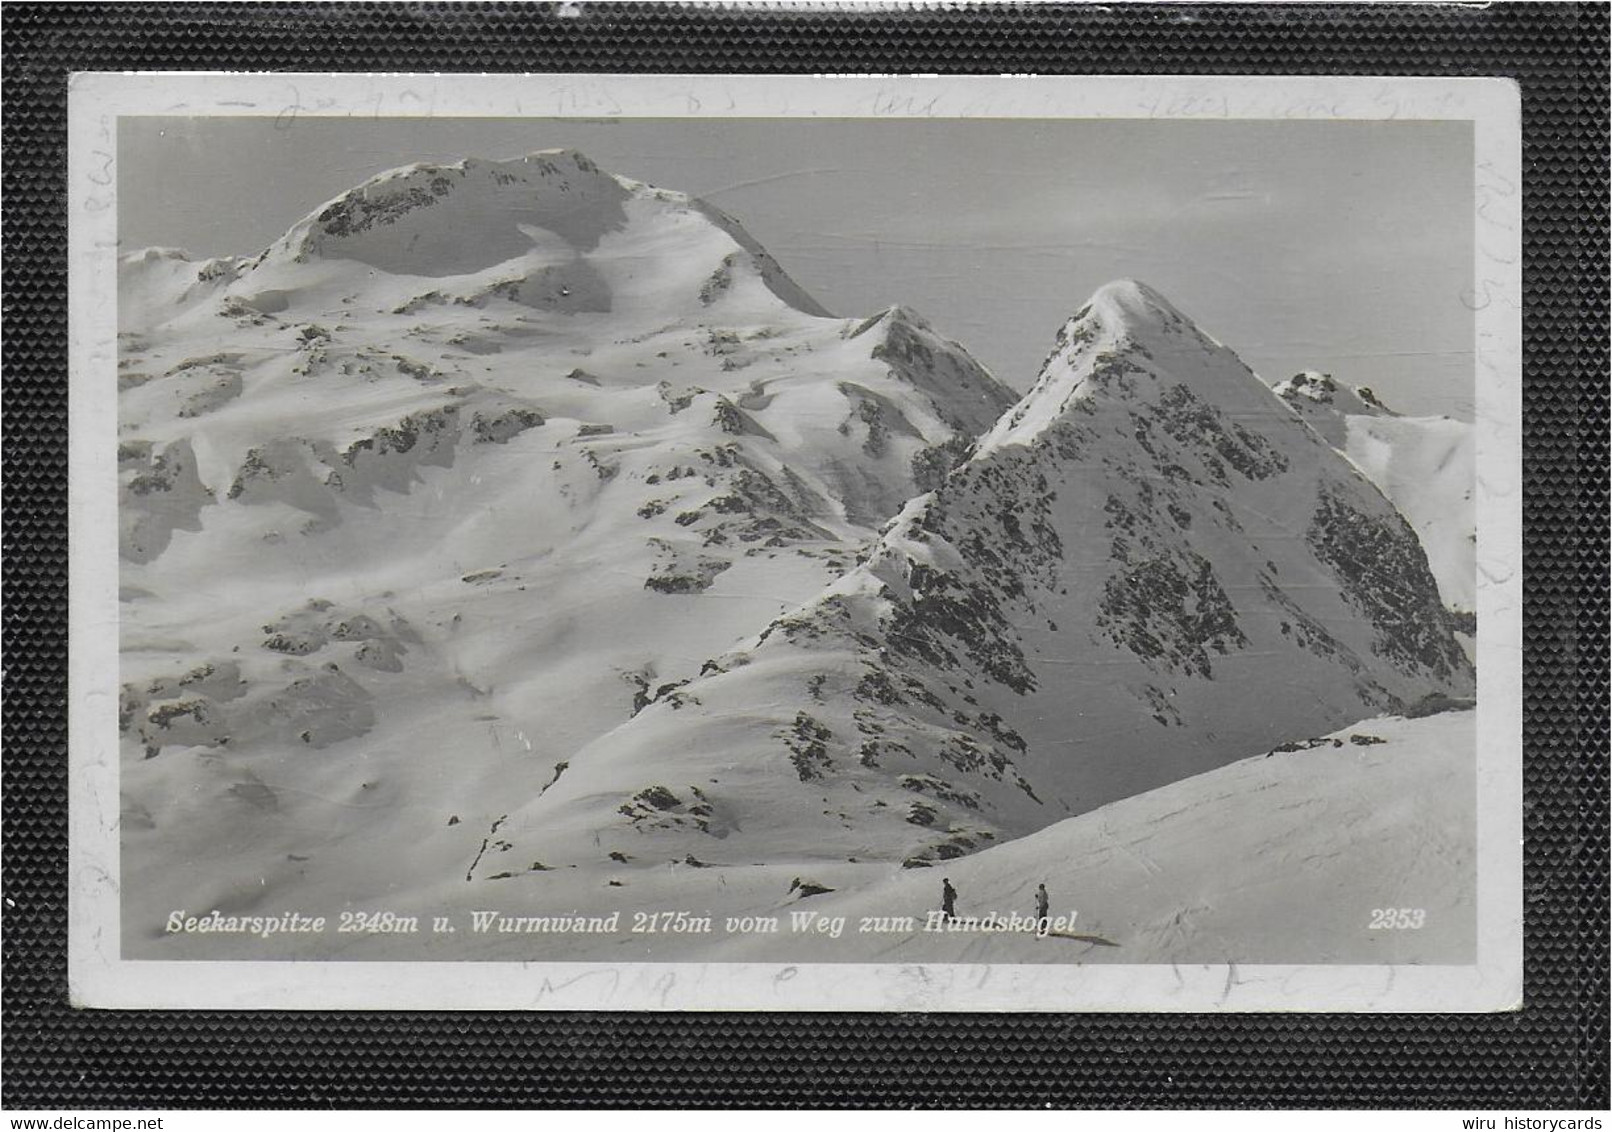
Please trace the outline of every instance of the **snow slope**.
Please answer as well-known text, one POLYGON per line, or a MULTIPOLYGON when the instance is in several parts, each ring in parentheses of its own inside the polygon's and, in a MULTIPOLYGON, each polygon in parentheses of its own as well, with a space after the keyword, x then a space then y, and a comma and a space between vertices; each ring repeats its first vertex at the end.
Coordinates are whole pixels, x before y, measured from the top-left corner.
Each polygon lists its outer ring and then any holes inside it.
MULTIPOLYGON (((1036 884, 1047 885, 1051 916, 1074 914, 1072 928, 1049 936, 988 930, 924 931, 928 913, 939 908, 939 879, 933 871, 906 871, 846 896, 824 895, 813 908, 860 923, 864 917, 914 916, 920 929, 913 933, 850 933, 832 954, 846 961, 1026 962, 1211 963, 1360 963, 1473 962, 1475 942, 1473 711, 1417 719, 1375 718, 1316 740, 1319 746, 1256 756, 1108 806, 946 866, 946 876, 958 891, 958 928, 969 928, 967 917, 1034 916, 1036 884), (1400 921, 1421 926, 1373 928, 1374 909, 1422 910, 1400 921)), ((736 946, 736 958, 766 951, 752 939, 736 946)))
POLYGON ((544 872, 542 894, 481 891, 471 898, 464 884, 439 883, 378 905, 405 914, 451 914, 462 927, 453 935, 238 938, 169 936, 151 954, 167 957, 223 953, 233 957, 456 958, 523 960, 858 962, 866 963, 1387 964, 1472 962, 1475 943, 1473 711, 1455 711, 1418 719, 1378 717, 1282 751, 1262 753, 1053 825, 1037 833, 947 863, 944 873, 957 890, 957 930, 933 930, 943 874, 873 862, 789 861, 712 864, 627 860, 600 872, 544 872), (619 918, 619 930, 580 934, 499 930, 538 913, 619 918), (1034 917, 1036 885, 1046 884, 1051 916, 1074 917, 1071 925, 1039 939, 1033 931, 991 930, 987 917, 1034 917), (632 915, 641 909, 683 910, 711 921, 706 932, 632 932, 632 915), (474 931, 474 911, 497 914, 486 931, 474 931), (1384 908, 1408 913, 1391 921, 1373 915, 1384 908))

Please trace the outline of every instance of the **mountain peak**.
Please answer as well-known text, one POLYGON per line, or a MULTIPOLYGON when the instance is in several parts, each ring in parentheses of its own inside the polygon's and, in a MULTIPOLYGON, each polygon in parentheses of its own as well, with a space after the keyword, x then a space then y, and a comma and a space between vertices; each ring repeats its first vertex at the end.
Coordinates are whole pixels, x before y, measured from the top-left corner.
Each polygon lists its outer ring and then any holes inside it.
MULTIPOLYGON (((1379 491, 1307 427, 1227 349, 1211 341, 1152 289, 1128 280, 1105 287, 1068 323, 1036 386, 972 453, 897 513, 849 571, 680 685, 572 758, 576 771, 500 826, 500 836, 550 864, 573 850, 559 823, 578 819, 662 838, 667 857, 691 839, 664 815, 676 800, 646 801, 645 765, 689 767, 678 781, 700 782, 694 836, 750 837, 738 816, 749 797, 810 790, 796 826, 767 829, 771 849, 806 854, 854 822, 858 856, 923 867, 1221 764, 1438 694, 1464 698, 1472 679, 1415 534, 1379 491)), ((873 325, 900 325, 889 311, 873 325)))
POLYGON ((1307 369, 1277 384, 1274 389, 1277 395, 1295 407, 1329 407, 1338 413, 1350 415, 1395 415, 1368 386, 1352 387, 1336 380, 1331 374, 1307 369))
POLYGON ((1112 351, 1135 351, 1145 357, 1161 339, 1184 334, 1194 348, 1220 348, 1218 343, 1203 332, 1161 293, 1144 282, 1127 278, 1110 282, 1098 288, 1081 308, 1058 331, 1057 346, 1048 364, 1060 354, 1112 351))
POLYGON ((1273 393, 1330 444, 1341 449, 1347 445, 1350 418, 1398 417, 1367 387, 1353 387, 1338 381, 1331 374, 1307 370, 1276 384, 1273 393))
POLYGON ((508 161, 468 158, 449 164, 418 163, 383 172, 331 200, 293 226, 280 245, 299 261, 319 257, 353 259, 394 273, 434 275, 469 274, 529 249, 531 228, 549 232, 574 249, 585 252, 626 221, 623 206, 632 190, 576 150, 549 150, 508 161))
MULTIPOLYGON (((523 164, 546 160, 550 161, 567 160, 581 168, 597 170, 598 166, 579 150, 571 147, 553 147, 533 151, 516 160, 523 164)), ((492 164, 510 164, 514 162, 488 162, 492 164)))
POLYGON ((1151 286, 1131 278, 1104 284, 1058 331, 1056 342, 1032 388, 980 443, 982 453, 1005 444, 1031 443, 1048 428, 1092 398, 1101 396, 1144 404, 1167 398, 1180 401, 1183 397, 1257 415, 1281 411, 1271 393, 1234 353, 1213 339, 1151 286))
MULTIPOLYGON (((704 201, 606 171, 575 149, 543 149, 507 161, 469 157, 449 164, 417 163, 380 173, 312 211, 253 262, 253 269, 345 260, 389 275, 435 279, 487 275, 486 286, 523 286, 539 274, 536 290, 555 284, 564 299, 588 293, 588 310, 619 310, 598 284, 599 273, 610 274, 623 246, 639 242, 644 253, 679 261, 689 273, 706 263, 710 273, 697 301, 707 307, 733 289, 741 276, 756 276, 774 297, 806 315, 828 318, 828 312, 790 278, 765 249, 735 220, 704 201)), ((630 284, 634 273, 623 268, 621 282, 630 284)))
POLYGON ((1138 280, 1127 278, 1110 282, 1098 288, 1089 301, 1085 309, 1111 329, 1173 325, 1185 321, 1184 316, 1158 291, 1138 280))

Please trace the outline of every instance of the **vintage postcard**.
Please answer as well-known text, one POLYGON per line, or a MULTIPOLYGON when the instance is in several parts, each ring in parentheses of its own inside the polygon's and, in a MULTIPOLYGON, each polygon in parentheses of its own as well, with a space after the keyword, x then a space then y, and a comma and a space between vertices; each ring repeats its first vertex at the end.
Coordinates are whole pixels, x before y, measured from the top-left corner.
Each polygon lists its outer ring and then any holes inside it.
POLYGON ((1520 137, 1516 88, 1501 80, 85 74, 71 87, 72 994, 80 1006, 715 1010, 1503 1010, 1521 1005, 1520 137))

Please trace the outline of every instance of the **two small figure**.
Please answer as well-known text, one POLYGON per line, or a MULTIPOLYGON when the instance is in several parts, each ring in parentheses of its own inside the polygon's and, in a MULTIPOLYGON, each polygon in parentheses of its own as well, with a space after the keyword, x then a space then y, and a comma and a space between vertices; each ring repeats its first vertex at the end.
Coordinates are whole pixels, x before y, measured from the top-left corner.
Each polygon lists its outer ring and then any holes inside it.
MULTIPOLYGON (((1043 937, 1048 934, 1050 923, 1050 899, 1044 882, 1038 884, 1035 896, 1037 935, 1043 937)), ((948 877, 942 880, 942 913, 948 921, 956 919, 956 907, 957 892, 948 877)))

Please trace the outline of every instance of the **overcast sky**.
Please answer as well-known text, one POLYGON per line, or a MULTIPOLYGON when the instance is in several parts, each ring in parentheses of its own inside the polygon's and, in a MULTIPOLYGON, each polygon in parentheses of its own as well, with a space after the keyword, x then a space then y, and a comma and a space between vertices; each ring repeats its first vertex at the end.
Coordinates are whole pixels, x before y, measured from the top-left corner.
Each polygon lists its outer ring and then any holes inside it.
POLYGON ((318 205, 378 172, 409 162, 512 157, 541 148, 578 147, 613 172, 704 197, 739 219, 798 282, 838 315, 866 315, 898 302, 924 313, 942 334, 960 341, 1010 386, 1026 389, 1061 323, 1103 282, 1127 276, 1147 281, 1271 382, 1308 367, 1375 389, 1389 405, 1407 412, 1472 416, 1473 318, 1461 299, 1472 281, 1472 134, 1467 123, 776 119, 771 120, 301 119, 282 129, 270 118, 121 118, 119 126, 120 239, 124 248, 176 245, 198 256, 256 253, 318 205))

